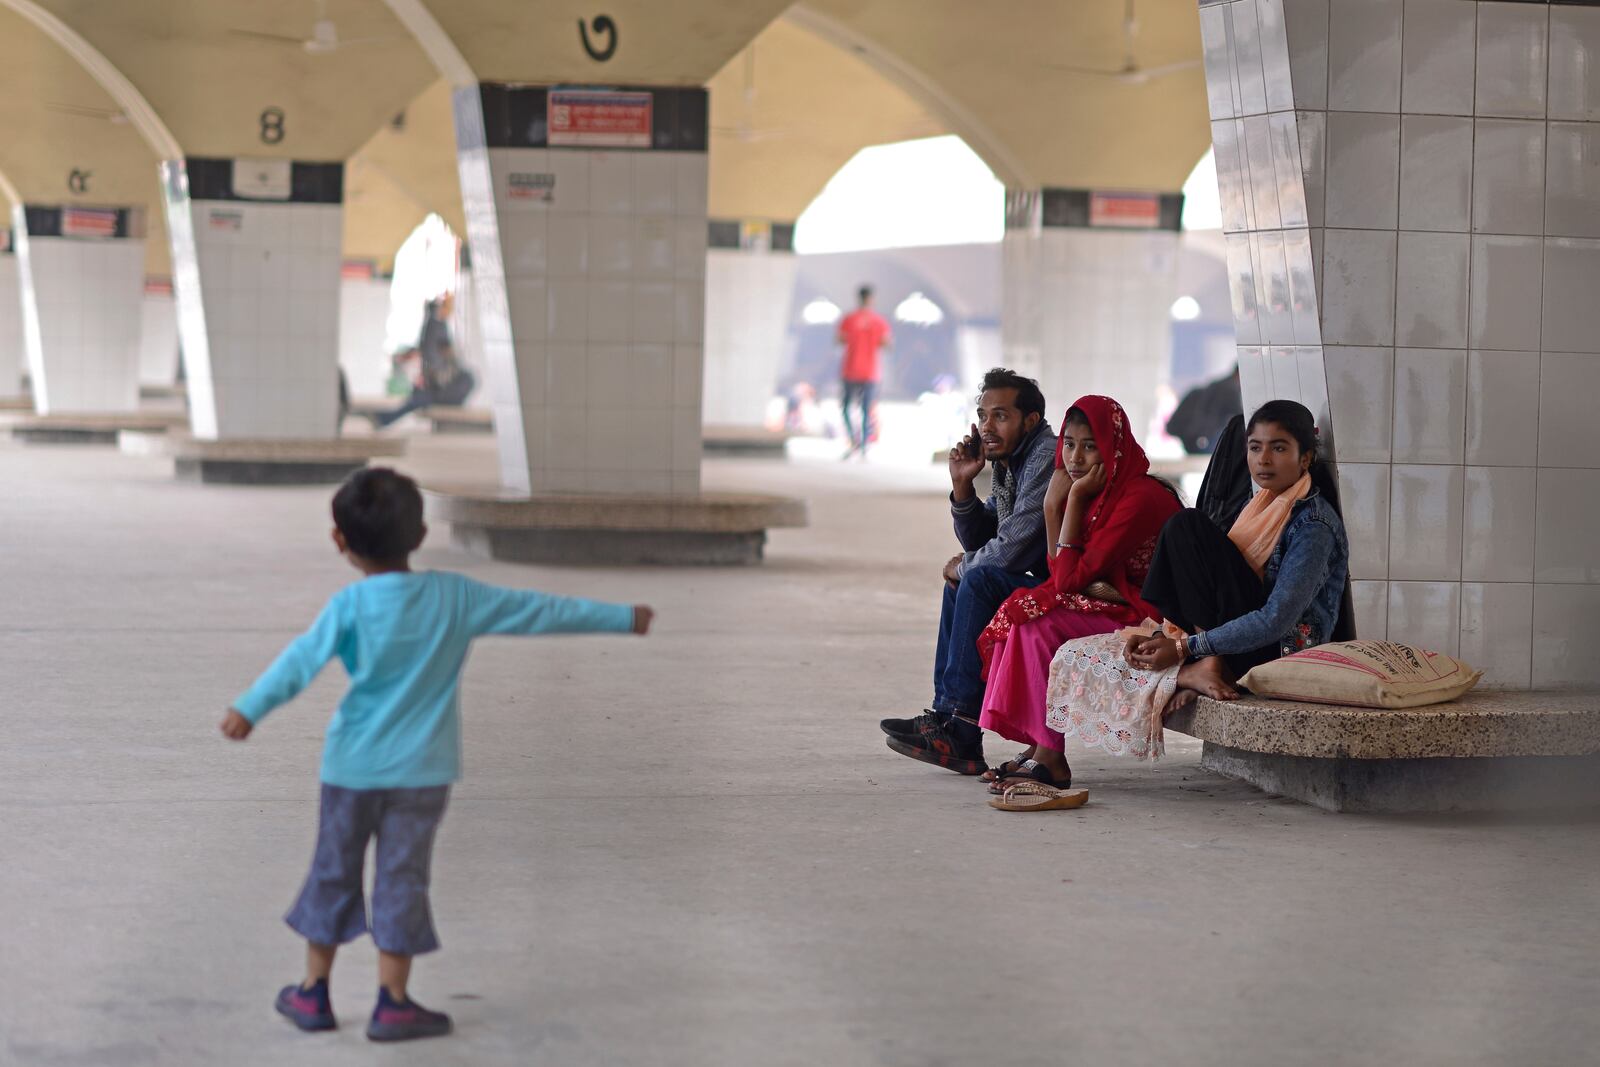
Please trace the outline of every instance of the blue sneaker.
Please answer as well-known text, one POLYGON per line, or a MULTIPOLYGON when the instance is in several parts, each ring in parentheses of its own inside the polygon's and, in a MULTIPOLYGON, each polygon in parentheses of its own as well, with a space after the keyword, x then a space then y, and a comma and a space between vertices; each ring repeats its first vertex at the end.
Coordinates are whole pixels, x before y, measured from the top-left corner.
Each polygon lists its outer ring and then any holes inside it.
POLYGON ((323 1031, 336 1029, 337 1022, 332 1010, 327 979, 321 979, 307 990, 297 984, 284 987, 279 993, 275 1005, 276 1010, 302 1031, 323 1031))
POLYGON ((396 1002, 386 988, 380 987, 378 997, 366 1034, 369 1040, 381 1042, 402 1041, 450 1034, 452 1028, 451 1018, 445 1013, 428 1010, 408 997, 404 1002, 396 1002))

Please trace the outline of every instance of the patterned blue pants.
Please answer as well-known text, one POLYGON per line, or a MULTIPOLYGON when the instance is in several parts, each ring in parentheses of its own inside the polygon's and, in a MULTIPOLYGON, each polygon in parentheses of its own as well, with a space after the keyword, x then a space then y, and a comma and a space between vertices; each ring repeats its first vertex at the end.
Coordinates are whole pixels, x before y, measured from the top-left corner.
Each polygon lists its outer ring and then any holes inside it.
POLYGON ((354 790, 323 783, 321 789, 318 835, 311 869, 297 901, 285 917, 286 924, 312 943, 330 945, 347 943, 370 931, 380 951, 413 957, 439 948, 428 896, 434 836, 447 806, 449 787, 354 790), (370 921, 363 891, 363 867, 368 841, 376 837, 374 882, 370 921))

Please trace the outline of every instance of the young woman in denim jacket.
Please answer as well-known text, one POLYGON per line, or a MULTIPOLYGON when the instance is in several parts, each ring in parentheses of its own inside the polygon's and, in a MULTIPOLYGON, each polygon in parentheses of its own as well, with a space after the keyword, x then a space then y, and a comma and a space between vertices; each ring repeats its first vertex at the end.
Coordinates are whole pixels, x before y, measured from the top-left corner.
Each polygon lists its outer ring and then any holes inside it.
POLYGON ((1181 663, 1178 690, 1223 699, 1237 698, 1236 680, 1256 665, 1324 643, 1332 636, 1348 575, 1348 544, 1342 521, 1333 504, 1312 485, 1311 470, 1317 458, 1314 419, 1306 407, 1289 400, 1272 400, 1255 411, 1248 424, 1247 463, 1257 494, 1227 532, 1192 508, 1175 515, 1164 527, 1142 596, 1188 636, 1177 638, 1161 635, 1131 642, 1125 654, 1130 665, 1159 671, 1181 663))

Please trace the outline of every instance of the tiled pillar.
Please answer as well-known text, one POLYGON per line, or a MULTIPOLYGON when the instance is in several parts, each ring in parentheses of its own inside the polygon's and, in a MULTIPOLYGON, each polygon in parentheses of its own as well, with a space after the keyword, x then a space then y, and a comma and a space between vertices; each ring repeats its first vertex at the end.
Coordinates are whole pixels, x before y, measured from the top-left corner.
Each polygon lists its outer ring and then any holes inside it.
POLYGON ((1359 631, 1457 653, 1485 670, 1488 683, 1512 687, 1600 684, 1600 663, 1583 638, 1600 612, 1600 453, 1594 448, 1592 398, 1600 393, 1600 192, 1600 10, 1589 6, 1434 0, 1235 0, 1200 8, 1207 80, 1247 408, 1272 396, 1298 397, 1315 408, 1326 394, 1352 552, 1359 631))
POLYGON ((21 289, 18 261, 11 248, 10 229, 0 227, 0 401, 16 399, 22 395, 22 382, 26 361, 21 289))
POLYGON ((1159 388, 1169 380, 1171 345, 1169 309, 1177 294, 1180 196, 1045 188, 1007 193, 1007 222, 1002 249, 1002 346, 1006 365, 1039 380, 1054 424, 1073 399, 1088 392, 1111 395, 1123 404, 1139 436, 1147 435, 1156 415, 1159 388))
POLYGON ((343 165, 332 163, 191 158, 163 163, 167 215, 173 248, 174 279, 194 435, 203 439, 278 438, 331 438, 337 435, 337 365, 343 165))
POLYGON ((369 266, 365 271, 347 269, 340 280, 339 361, 353 397, 384 396, 391 373, 391 352, 386 348, 387 322, 390 309, 392 279, 375 276, 369 266))
POLYGON ((515 492, 697 492, 699 488, 702 354, 707 230, 706 93, 699 89, 648 89, 570 96, 539 88, 488 84, 456 92, 458 152, 474 290, 499 444, 502 484, 515 492))
POLYGON ((140 373, 140 385, 167 387, 175 383, 178 367, 178 340, 176 306, 171 279, 163 277, 146 277, 142 309, 140 373))
POLYGON ((763 425, 767 406, 776 391, 777 377, 788 342, 797 270, 792 241, 793 225, 717 220, 710 222, 706 272, 705 365, 702 414, 706 425, 757 427, 763 425))
POLYGON ((142 212, 138 209, 29 206, 14 208, 25 342, 36 410, 41 414, 126 412, 137 409, 144 251, 142 212))

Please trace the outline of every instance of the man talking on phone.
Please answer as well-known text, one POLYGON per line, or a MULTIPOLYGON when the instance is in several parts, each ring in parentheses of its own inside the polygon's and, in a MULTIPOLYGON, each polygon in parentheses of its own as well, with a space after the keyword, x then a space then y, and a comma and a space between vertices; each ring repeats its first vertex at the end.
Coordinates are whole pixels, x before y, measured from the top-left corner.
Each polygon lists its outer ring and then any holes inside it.
POLYGON ((986 769, 978 720, 984 688, 977 639, 1003 601, 1016 589, 1038 585, 1048 574, 1048 557, 1042 505, 1054 463, 1056 437, 1045 417, 1045 399, 1036 381, 997 367, 985 376, 971 433, 949 453, 950 498, 955 534, 963 550, 945 563, 943 601, 934 670, 934 700, 929 710, 912 718, 889 718, 880 722, 890 748, 900 754, 967 775, 978 775, 986 769), (973 483, 987 461, 992 467, 993 490, 986 501, 978 499, 973 483))

